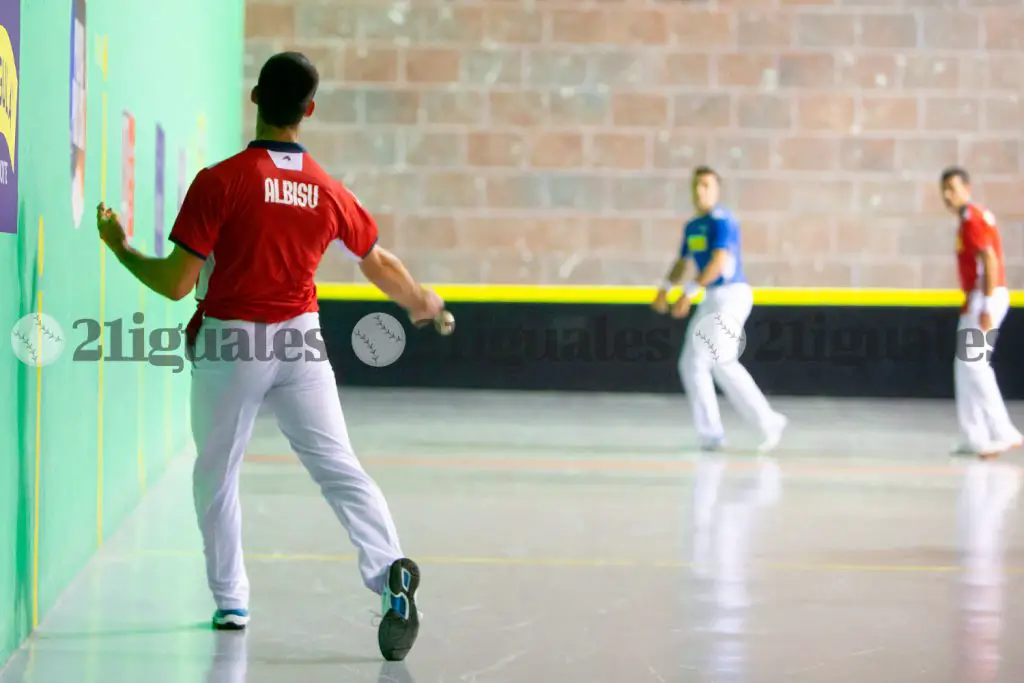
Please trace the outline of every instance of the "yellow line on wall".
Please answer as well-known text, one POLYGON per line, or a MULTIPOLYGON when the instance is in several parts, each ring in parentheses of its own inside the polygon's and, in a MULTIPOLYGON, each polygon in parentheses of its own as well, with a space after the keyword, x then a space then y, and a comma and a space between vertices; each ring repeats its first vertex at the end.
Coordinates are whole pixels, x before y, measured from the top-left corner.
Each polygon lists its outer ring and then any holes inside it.
MULTIPOLYGON (((163 426, 164 430, 164 464, 174 455, 171 435, 172 415, 171 411, 172 407, 172 373, 165 371, 164 392, 163 426)), ((165 324, 167 328, 172 328, 172 313, 170 308, 165 302, 165 324)))
MULTIPOLYGON (((36 404, 35 427, 34 497, 33 504, 33 558, 32 581, 32 629, 37 629, 39 622, 39 567, 40 525, 41 471, 41 407, 42 385, 42 365, 36 365, 36 404)), ((44 234, 44 221, 40 216, 39 225, 37 270, 37 313, 38 317, 37 344, 38 348, 42 348, 42 286, 44 234)))
MULTIPOLYGON (((589 304, 649 304, 653 299, 656 287, 525 285, 451 284, 432 285, 447 302, 502 303, 589 304)), ((960 307, 964 295, 957 290, 910 289, 790 288, 754 287, 755 305, 773 306, 960 307)), ((320 300, 382 301, 387 299, 375 286, 363 283, 321 283, 316 286, 320 300)), ((1011 306, 1024 306, 1024 291, 1011 292, 1011 306)))
MULTIPOLYGON (((100 357, 98 363, 97 423, 97 536, 98 544, 102 546, 104 529, 103 518, 104 470, 104 370, 103 355, 105 351, 103 340, 104 330, 101 326, 101 335, 99 341, 100 357)), ((105 251, 102 251, 100 261, 100 310, 99 321, 102 326, 105 319, 105 251)), ((105 250, 106 246, 101 243, 101 249, 105 250)))
MULTIPOLYGON (((140 494, 144 494, 146 489, 146 469, 143 433, 145 421, 145 412, 144 408, 145 398, 145 378, 146 362, 139 362, 138 374, 139 386, 139 394, 137 404, 137 461, 140 490, 140 494)), ((145 296, 145 286, 140 284, 140 307, 140 311, 143 315, 143 324, 144 326, 145 296)))
MULTIPOLYGON (((100 357, 98 363, 97 430, 97 545, 102 547, 104 536, 103 504, 104 488, 104 448, 103 444, 104 430, 104 337, 106 274, 106 245, 101 242, 99 246, 100 250, 100 293, 99 320, 101 327, 99 343, 100 357)), ((106 204, 107 198, 108 133, 108 93, 104 90, 102 97, 101 128, 101 201, 106 204)), ((101 39, 102 48, 102 68, 105 81, 107 74, 107 55, 106 36, 101 39)))

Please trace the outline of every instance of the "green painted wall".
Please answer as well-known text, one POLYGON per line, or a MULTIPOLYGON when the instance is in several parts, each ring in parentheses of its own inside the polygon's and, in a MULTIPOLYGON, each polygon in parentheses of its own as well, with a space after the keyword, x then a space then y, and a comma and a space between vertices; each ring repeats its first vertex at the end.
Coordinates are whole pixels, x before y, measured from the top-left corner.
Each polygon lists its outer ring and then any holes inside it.
POLYGON ((188 439, 187 397, 188 373, 132 362, 74 362, 73 349, 87 338, 84 327, 73 328, 76 319, 124 320, 130 328, 133 313, 144 312, 147 327, 185 324, 193 303, 169 304, 139 286, 108 253, 104 264, 94 218, 105 175, 107 203, 120 209, 122 190, 122 111, 129 110, 135 116, 135 244, 147 253, 155 249, 156 126, 160 122, 166 131, 165 234, 169 232, 178 206, 179 149, 187 149, 187 182, 203 166, 236 152, 242 140, 243 5, 241 0, 155 0, 148 2, 85 0, 86 114, 84 216, 76 229, 72 209, 70 90, 72 0, 22 0, 16 161, 19 174, 19 231, 0 235, 0 547, 0 663, 4 662, 102 543, 136 505, 170 458, 184 449, 188 439), (67 342, 62 357, 39 372, 14 357, 9 331, 20 317, 36 310, 40 291, 43 310, 62 324, 67 342), (108 46, 107 74, 104 79, 102 45, 108 46))

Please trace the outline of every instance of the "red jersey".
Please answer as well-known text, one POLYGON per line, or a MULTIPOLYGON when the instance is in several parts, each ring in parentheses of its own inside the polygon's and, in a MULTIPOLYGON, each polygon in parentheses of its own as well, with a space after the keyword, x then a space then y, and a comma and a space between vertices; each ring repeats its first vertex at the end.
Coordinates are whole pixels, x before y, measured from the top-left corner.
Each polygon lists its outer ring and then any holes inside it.
POLYGON ((956 245, 959 276, 963 292, 969 295, 972 291, 984 289, 984 282, 982 276, 984 268, 980 252, 989 249, 993 251, 996 262, 995 287, 1006 287, 1005 267, 1001 239, 994 215, 983 207, 969 202, 962 210, 956 245))
POLYGON ((378 229, 373 218, 341 183, 330 177, 299 144, 258 140, 236 155, 199 173, 191 184, 169 238, 175 244, 205 261, 196 289, 199 308, 192 324, 197 328, 204 314, 218 319, 270 323, 281 322, 318 309, 314 277, 324 253, 332 241, 339 239, 351 257, 361 261, 377 243, 378 229))

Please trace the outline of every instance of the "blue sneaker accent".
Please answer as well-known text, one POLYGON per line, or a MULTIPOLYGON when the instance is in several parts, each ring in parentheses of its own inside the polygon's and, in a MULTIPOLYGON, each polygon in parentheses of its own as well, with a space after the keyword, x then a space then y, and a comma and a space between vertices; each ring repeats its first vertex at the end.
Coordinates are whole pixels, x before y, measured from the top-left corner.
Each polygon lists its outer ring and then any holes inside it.
POLYGON ((249 612, 245 609, 233 609, 231 610, 217 610, 212 619, 212 625, 215 630, 240 630, 245 629, 249 621, 249 612))
POLYGON ((404 594, 390 595, 390 609, 398 614, 402 619, 407 620, 409 616, 409 602, 407 596, 404 594))

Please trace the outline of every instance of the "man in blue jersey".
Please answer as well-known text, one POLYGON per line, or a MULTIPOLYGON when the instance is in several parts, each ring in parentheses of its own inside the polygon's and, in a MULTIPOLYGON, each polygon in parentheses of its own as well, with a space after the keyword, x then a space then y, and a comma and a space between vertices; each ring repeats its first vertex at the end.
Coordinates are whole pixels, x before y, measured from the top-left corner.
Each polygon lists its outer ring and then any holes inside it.
MULTIPOLYGON (((740 231, 738 221, 729 211, 719 206, 720 178, 713 169, 703 166, 695 169, 692 180, 692 196, 697 215, 686 224, 679 255, 659 289, 652 306, 656 312, 669 312, 668 294, 682 279, 688 262, 692 260, 699 272, 696 279, 683 287, 683 294, 671 307, 671 316, 682 319, 689 314, 693 299, 704 288, 705 296, 695 312, 694 320, 699 323, 705 316, 715 316, 737 327, 736 333, 740 333, 752 309, 753 295, 742 268, 740 231)), ((773 410, 747 370, 734 358, 716 358, 717 354, 701 353, 702 335, 688 334, 679 361, 679 369, 684 389, 689 399, 702 449, 717 450, 724 446, 724 433, 715 388, 716 382, 742 417, 759 429, 764 438, 759 450, 768 451, 777 447, 788 420, 773 410)))

